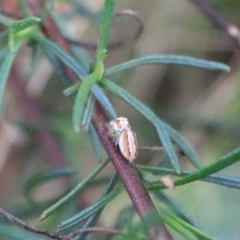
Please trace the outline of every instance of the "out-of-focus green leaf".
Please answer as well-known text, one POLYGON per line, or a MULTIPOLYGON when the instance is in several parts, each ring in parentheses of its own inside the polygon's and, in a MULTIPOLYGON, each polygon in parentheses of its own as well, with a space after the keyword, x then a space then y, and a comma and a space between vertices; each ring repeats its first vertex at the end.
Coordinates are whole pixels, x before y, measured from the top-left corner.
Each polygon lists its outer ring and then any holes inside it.
MULTIPOLYGON (((94 226, 97 221, 99 218, 104 208, 104 206, 97 211, 90 217, 89 218, 83 226, 82 228, 86 228, 94 226)), ((103 195, 103 197, 112 191, 116 185, 119 179, 118 174, 115 173, 113 177, 111 179, 103 195)), ((89 233, 85 232, 87 233, 83 233, 76 237, 76 240, 85 240, 89 233)))
POLYGON ((0 33, 0 37, 1 43, 5 38, 6 40, 9 36, 9 30, 5 30, 7 31, 1 31, 0 33))
POLYGON ((186 215, 185 210, 180 208, 176 202, 161 191, 158 191, 154 192, 154 194, 160 201, 161 202, 165 204, 175 215, 184 221, 190 224, 191 225, 196 227, 192 220, 189 216, 186 215))
POLYGON ((23 14, 23 15, 26 19, 29 15, 29 12, 27 0, 19 0, 19 5, 23 14))
POLYGON ((59 232, 77 225, 79 223, 89 217, 107 204, 112 200, 122 191, 123 187, 124 186, 120 185, 107 194, 95 203, 83 210, 79 213, 68 219, 62 222, 58 227, 58 232, 59 232))
POLYGON ((36 234, 31 233, 25 230, 19 228, 19 227, 5 224, 1 224, 0 227, 0 233, 1 239, 8 240, 24 240, 28 239, 35 240, 43 240, 47 239, 45 237, 41 237, 36 234))
POLYGON ((0 23, 6 26, 11 27, 9 26, 15 22, 9 18, 5 17, 4 15, 0 14, 0 23))
POLYGON ((90 181, 106 166, 109 161, 110 160, 107 160, 98 165, 96 169, 92 171, 89 175, 78 184, 67 194, 46 210, 42 213, 40 218, 39 221, 41 221, 45 219, 49 216, 60 207, 71 199, 77 194, 79 193, 79 191, 83 189, 89 182, 90 181))
MULTIPOLYGON (((130 240, 128 239, 134 240, 145 239, 149 239, 148 233, 147 229, 157 229, 158 224, 162 224, 162 221, 157 212, 154 212, 153 214, 146 216, 144 222, 142 221, 138 221, 136 224, 135 221, 128 223, 128 225, 126 231, 123 236, 121 236, 120 240, 130 240)), ((156 239, 158 239, 157 237, 156 239)))
POLYGON ((37 204, 37 202, 33 199, 32 194, 36 189, 40 185, 49 181, 52 180, 62 177, 68 176, 74 174, 76 171, 72 169, 68 168, 63 168, 61 169, 53 169, 38 173, 25 182, 24 186, 23 187, 23 191, 27 199, 33 204, 37 204))
POLYGON ((101 147, 102 145, 95 129, 91 123, 89 125, 88 132, 90 136, 92 144, 93 144, 95 154, 98 160, 102 159, 101 158, 101 147))
POLYGON ((9 49, 7 48, 5 48, 1 50, 0 53, 0 63, 1 65, 3 61, 6 57, 9 51, 9 49))
POLYGON ((87 74, 75 60, 74 58, 63 50, 57 45, 53 42, 47 39, 37 35, 35 35, 35 37, 36 41, 40 43, 45 49, 57 57, 65 64, 74 71, 77 76, 81 79, 85 79, 87 75, 87 74))
POLYGON ((171 227, 176 231, 182 235, 185 239, 190 240, 196 240, 200 239, 207 240, 213 240, 215 239, 210 236, 209 236, 203 232, 186 222, 176 216, 169 210, 160 203, 155 200, 152 198, 153 201, 159 213, 159 215, 164 222, 171 227))
POLYGON ((203 167, 200 159, 194 148, 192 146, 187 140, 184 136, 179 133, 173 128, 168 124, 166 122, 162 121, 165 125, 165 127, 169 135, 169 136, 172 140, 172 141, 176 143, 184 154, 188 157, 191 162, 197 169, 201 169, 203 167))
POLYGON ((71 82, 71 81, 67 75, 64 71, 60 64, 60 63, 57 57, 53 54, 52 54, 44 48, 43 49, 43 50, 47 58, 54 69, 63 87, 66 88, 70 87, 72 83, 71 82))
POLYGON ((151 64, 171 64, 185 66, 198 68, 203 69, 219 71, 230 71, 230 67, 224 64, 217 62, 198 59, 190 57, 174 55, 154 55, 152 56, 148 56, 132 60, 115 66, 108 69, 106 69, 104 76, 108 76, 117 72, 142 65, 151 64))
POLYGON ((81 124, 81 128, 85 131, 88 131, 89 125, 91 121, 94 105, 95 102, 95 98, 93 94, 91 92, 88 97, 84 111, 82 120, 81 124))
POLYGON ((136 213, 136 212, 135 208, 131 205, 123 209, 119 215, 118 214, 118 219, 116 220, 115 229, 123 229, 129 225, 133 220, 134 216, 136 213))
MULTIPOLYGON (((5 50, 3 50, 4 52, 1 52, 3 57, 5 55, 5 58, 0 68, 0 108, 1 110, 2 106, 4 94, 6 84, 14 59, 16 55, 16 53, 13 53, 9 50, 5 53, 5 50)), ((16 50, 18 50, 20 46, 19 44, 16 50)))

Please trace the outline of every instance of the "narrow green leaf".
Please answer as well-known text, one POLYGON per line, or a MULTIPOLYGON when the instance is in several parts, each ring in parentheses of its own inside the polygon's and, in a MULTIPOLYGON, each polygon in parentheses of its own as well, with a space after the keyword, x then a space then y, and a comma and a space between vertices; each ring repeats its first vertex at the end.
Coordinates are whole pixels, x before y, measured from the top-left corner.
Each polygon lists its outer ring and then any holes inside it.
POLYGON ((163 145, 165 149, 176 172, 180 173, 180 168, 179 161, 173 146, 165 128, 164 123, 151 111, 152 110, 139 101, 130 94, 115 84, 110 81, 106 79, 103 79, 100 84, 105 88, 124 100, 131 105, 146 117, 155 127, 157 131, 163 145))
POLYGON ((67 176, 71 175, 75 173, 75 170, 68 168, 63 168, 61 169, 53 169, 38 173, 26 181, 23 187, 23 191, 25 196, 28 200, 30 202, 37 205, 38 203, 33 199, 32 194, 36 189, 38 187, 44 183, 45 183, 58 178, 67 176))
POLYGON ((209 240, 213 240, 215 239, 210 236, 209 236, 203 232, 189 224, 181 219, 177 217, 165 207, 163 206, 153 198, 152 199, 156 207, 159 214, 163 221, 179 233, 187 239, 191 240, 195 239, 198 240, 200 237, 200 239, 209 240))
POLYGON ((93 144, 93 146, 96 158, 99 160, 101 159, 101 147, 102 145, 97 133, 93 125, 90 123, 89 125, 88 132, 90 136, 92 144, 93 144))
POLYGON ((112 16, 115 4, 115 0, 105 0, 104 6, 103 9, 101 24, 100 34, 98 46, 98 55, 102 50, 106 49, 109 36, 109 32, 112 18, 112 16))
POLYGON ((22 44, 24 40, 24 39, 16 37, 12 34, 10 34, 9 37, 8 46, 11 52, 11 53, 15 54, 17 53, 19 48, 22 44))
POLYGON ((27 18, 29 16, 29 12, 27 0, 19 0, 19 4, 24 17, 27 18))
POLYGON ((8 39, 9 35, 9 30, 5 30, 7 31, 1 31, 0 34, 0 38, 1 42, 4 42, 5 39, 8 39))
POLYGON ((175 201, 171 198, 165 194, 164 195, 163 191, 158 191, 154 192, 154 194, 160 201, 161 202, 167 206, 173 213, 175 215, 184 221, 193 226, 196 227, 195 223, 194 223, 190 217, 185 214, 186 210, 180 208, 180 207, 176 201, 175 201))
POLYGON ((3 64, 1 63, 5 60, 7 53, 8 55, 9 49, 7 47, 3 49, 0 51, 0 64, 3 64))
POLYGON ((224 64, 217 62, 198 59, 190 57, 174 55, 151 55, 153 56, 148 56, 132 60, 115 66, 105 70, 104 76, 108 76, 117 72, 142 65, 151 64, 171 64, 197 68, 209 70, 222 71, 230 71, 230 67, 224 64))
POLYGON ((70 85, 68 88, 64 89, 63 94, 66 96, 68 96, 74 93, 74 92, 78 92, 76 91, 80 88, 81 82, 75 84, 74 85, 70 85))
POLYGON ((76 225, 90 216, 103 207, 113 199, 123 190, 123 186, 121 185, 120 185, 117 187, 109 193, 107 194, 95 203, 83 210, 79 213, 70 218, 71 219, 66 220, 59 225, 58 228, 58 232, 62 231, 71 227, 76 226, 76 225))
POLYGON ((38 35, 34 35, 36 36, 34 38, 48 51, 59 58, 61 61, 74 71, 77 76, 81 79, 85 79, 87 75, 87 74, 76 61, 74 58, 63 50, 57 45, 53 42, 49 40, 38 35))
MULTIPOLYGON (((1 110, 2 106, 4 94, 6 84, 14 59, 16 55, 16 53, 12 53, 9 49, 6 53, 6 56, 0 68, 0 108, 1 110)), ((20 46, 16 47, 19 48, 20 46)), ((4 51, 3 54, 5 54, 4 51)), ((16 50, 18 50, 17 48, 16 50)))
POLYGON ((89 125, 90 124, 93 112, 93 110, 95 102, 95 98, 93 94, 91 93, 90 93, 86 103, 86 106, 84 111, 83 118, 81 123, 81 127, 84 131, 88 131, 89 125))
MULTIPOLYGON (((54 43, 45 38, 36 35, 34 38, 42 45, 45 50, 52 54, 56 56, 65 64, 71 69, 75 72, 75 73, 80 79, 84 79, 87 75, 87 74, 79 65, 72 56, 71 56, 65 52, 54 43)), ((109 115, 112 118, 116 118, 117 114, 108 98, 106 96, 97 85, 93 85, 91 89, 92 92, 96 98, 100 103, 109 115)))
MULTIPOLYGON (((86 228, 94 226, 95 224, 99 218, 104 208, 104 206, 101 208, 92 215, 86 222, 82 227, 82 228, 86 228)), ((119 177, 117 173, 115 173, 113 177, 111 179, 103 195, 103 197, 112 191, 116 185, 119 179, 119 177)), ((85 240, 89 233, 85 232, 87 233, 83 233, 76 238, 76 240, 85 240)))
POLYGON ((36 17, 28 17, 26 18, 15 22, 10 25, 10 29, 11 33, 15 34, 26 29, 27 29, 27 28, 40 23, 41 21, 41 19, 36 17))
POLYGON ((30 67, 33 68, 37 67, 38 61, 37 62, 38 58, 37 60, 38 54, 38 44, 35 40, 29 39, 28 41, 28 45, 31 49, 30 62, 30 67))
POLYGON ((79 193, 89 182, 90 181, 106 166, 109 161, 110 160, 107 160, 98 165, 96 169, 92 171, 89 175, 78 184, 67 194, 53 205, 43 212, 40 217, 39 221, 41 221, 45 219, 49 216, 60 207, 64 204, 66 203, 79 193))
POLYGON ((71 45, 73 46, 69 46, 71 47, 71 51, 74 55, 74 57, 78 63, 86 73, 90 73, 91 69, 91 62, 90 57, 87 52, 86 52, 84 48, 81 48, 77 46, 71 45))
POLYGON ((115 1, 113 0, 106 0, 104 5, 103 14, 101 25, 100 35, 97 56, 97 60, 94 72, 87 76, 82 83, 79 88, 74 102, 73 109, 73 124, 74 130, 79 133, 81 128, 80 128, 84 111, 85 106, 85 102, 92 86, 95 83, 100 79, 101 79, 104 71, 104 66, 103 61, 106 56, 106 49, 105 49, 107 44, 110 26, 111 21, 112 13, 114 6, 115 1))
POLYGON ((61 66, 59 61, 56 57, 56 56, 50 53, 44 48, 43 49, 44 53, 58 76, 61 83, 64 88, 67 88, 71 86, 71 81, 66 74, 61 66))
POLYGON ((212 174, 208 176, 203 178, 202 180, 205 181, 212 183, 213 183, 224 186, 232 188, 240 189, 240 178, 217 174, 212 174))
MULTIPOLYGON (((240 178, 236 177, 229 176, 217 174, 212 174, 210 175, 197 180, 199 180, 208 182, 213 183, 224 186, 232 188, 240 189, 240 178)), ((141 165, 137 165, 137 169, 138 167, 139 169, 152 172, 155 175, 167 175, 180 176, 182 177, 190 175, 196 172, 194 171, 181 171, 180 175, 179 173, 178 175, 173 169, 156 167, 152 167, 141 165)), ((155 182, 159 182, 159 177, 157 177, 155 182)), ((143 176, 144 178, 144 174, 143 172, 143 176)), ((149 177, 153 179, 155 178, 149 177)))
POLYGON ((117 117, 117 114, 114 108, 111 103, 107 97, 101 90, 98 85, 96 85, 94 84, 91 89, 91 90, 95 97, 99 102, 109 116, 109 117, 113 119, 117 117))
POLYGON ((165 127, 168 133, 170 138, 177 144, 184 154, 188 157, 191 162, 197 169, 201 169, 203 166, 201 161, 198 155, 195 150, 192 146, 186 139, 184 136, 179 133, 169 125, 166 122, 162 121, 165 125, 165 127))
POLYGON ((164 222, 172 228, 177 232, 184 237, 185 240, 198 240, 198 238, 193 234, 183 227, 177 223, 173 217, 169 216, 162 211, 158 210, 159 212, 159 214, 164 222))
POLYGON ((6 26, 11 27, 9 26, 15 22, 9 18, 5 17, 4 15, 0 14, 0 23, 6 26))
MULTIPOLYGON (((189 175, 178 180, 174 181, 174 185, 177 186, 183 185, 189 183, 203 178, 219 171, 231 165, 240 160, 240 147, 238 147, 221 158, 216 162, 215 162, 204 168, 200 170, 196 171, 189 175)), ((162 184, 158 184, 148 187, 148 190, 154 190, 152 191, 159 190, 167 188, 162 184)))
POLYGON ((85 105, 86 100, 90 90, 93 84, 98 80, 97 76, 93 73, 92 73, 82 82, 78 90, 77 95, 74 102, 73 109, 73 125, 74 129, 76 132, 80 132, 81 128, 80 128, 84 111, 85 105))

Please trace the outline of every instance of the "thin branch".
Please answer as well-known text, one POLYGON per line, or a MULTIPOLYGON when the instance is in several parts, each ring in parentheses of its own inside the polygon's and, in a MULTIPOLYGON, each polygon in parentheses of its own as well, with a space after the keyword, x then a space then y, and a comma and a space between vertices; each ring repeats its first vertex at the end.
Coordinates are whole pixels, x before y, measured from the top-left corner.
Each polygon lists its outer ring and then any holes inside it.
POLYGON ((215 25, 219 28, 225 31, 228 35, 233 41, 236 46, 240 49, 240 32, 237 26, 228 21, 225 17, 224 17, 212 6, 206 1, 204 0, 188 0, 197 6, 215 25))
POLYGON ((73 239, 68 236, 65 236, 57 234, 53 232, 51 232, 41 228, 29 225, 25 222, 14 216, 9 213, 1 208, 0 209, 0 214, 1 214, 7 218, 8 220, 14 224, 15 224, 21 228, 22 228, 31 232, 43 235, 53 239, 62 240, 71 240, 73 239))

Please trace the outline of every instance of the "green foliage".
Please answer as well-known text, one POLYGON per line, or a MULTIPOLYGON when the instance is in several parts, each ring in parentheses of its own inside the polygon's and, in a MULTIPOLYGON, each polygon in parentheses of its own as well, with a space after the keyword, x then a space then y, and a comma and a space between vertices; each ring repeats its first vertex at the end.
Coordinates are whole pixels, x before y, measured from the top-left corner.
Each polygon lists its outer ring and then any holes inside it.
POLYGON ((0 229, 1 238, 3 239, 12 240, 10 239, 19 240, 24 240, 29 239, 38 240, 42 240, 47 239, 32 233, 28 233, 28 232, 22 229, 20 229, 16 227, 10 226, 6 224, 1 224, 0 229))
POLYGON ((41 21, 41 19, 36 17, 27 17, 27 18, 15 22, 10 25, 10 30, 12 34, 15 34, 20 32, 21 31, 25 30, 30 27, 34 25, 39 24, 41 21))
POLYGON ((230 71, 230 67, 226 65, 221 63, 210 61, 202 60, 190 57, 173 55, 174 56, 168 55, 154 55, 152 56, 148 56, 136 59, 117 65, 106 70, 104 74, 106 76, 131 68, 143 65, 150 64, 170 64, 184 66, 197 68, 202 69, 219 71, 230 71))
POLYGON ((106 194, 98 201, 87 208, 83 210, 79 213, 73 216, 69 219, 61 223, 60 224, 58 227, 58 231, 62 231, 69 228, 74 226, 78 224, 82 221, 91 216, 95 213, 101 209, 105 206, 118 195, 122 191, 123 187, 124 186, 120 185, 110 192, 106 194))
MULTIPOLYGON (((1 77, 0 86, 0 108, 1 110, 2 106, 4 94, 6 83, 9 76, 10 72, 14 59, 16 55, 17 54, 15 54, 8 50, 7 51, 3 50, 1 52, 2 57, 5 58, 2 64, 1 63, 0 72, 0 79, 1 77)), ((20 47, 19 45, 18 47, 20 47)))
MULTIPOLYGON (((59 47, 55 44, 47 39, 43 38, 39 36, 35 36, 35 39, 43 46, 44 50, 45 51, 50 53, 54 55, 58 58, 71 69, 72 69, 77 76, 81 79, 85 79, 85 78, 87 74, 76 61, 74 58, 65 52, 59 47)), ((114 119, 117 115, 112 105, 106 96, 102 92, 99 88, 99 87, 95 85, 94 87, 93 85, 91 90, 94 95, 96 98, 101 104, 109 115, 114 119)), ((60 75, 61 73, 56 72, 60 75)))
MULTIPOLYGON (((6 27, 0 34, 0 40, 8 39, 8 43, 4 43, 0 52, 0 108, 2 108, 7 81, 15 64, 17 54, 25 47, 23 43, 27 40, 32 49, 32 57, 36 63, 33 68, 33 73, 38 67, 39 60, 47 59, 57 76, 62 87, 64 96, 70 99, 73 106, 71 119, 75 132, 79 133, 80 143, 84 144, 88 134, 93 146, 93 150, 98 161, 96 166, 90 173, 73 177, 73 173, 77 173, 76 162, 81 170, 85 171, 85 164, 92 162, 85 155, 85 148, 71 153, 76 159, 75 163, 68 161, 66 167, 39 172, 24 182, 23 192, 29 204, 33 205, 36 211, 42 211, 42 207, 48 205, 39 218, 48 229, 56 225, 58 232, 72 232, 76 229, 93 227, 102 215, 103 211, 113 199, 117 198, 124 189, 124 185, 118 180, 118 174, 106 168, 109 162, 108 156, 104 156, 108 160, 102 161, 103 156, 101 155, 103 145, 93 124, 91 120, 93 115, 96 101, 100 103, 107 116, 112 119, 122 115, 121 110, 117 113, 108 92, 130 105, 147 120, 155 129, 165 152, 165 157, 173 168, 162 166, 162 154, 157 159, 157 165, 149 166, 146 160, 144 165, 133 164, 140 176, 143 184, 152 197, 157 210, 154 216, 144 223, 135 218, 136 211, 132 205, 124 208, 116 218, 116 228, 122 230, 124 234, 117 238, 108 236, 108 239, 138 239, 147 237, 147 226, 159 224, 159 219, 168 226, 186 239, 215 239, 198 229, 183 210, 178 207, 167 195, 160 191, 168 188, 160 180, 161 176, 170 175, 178 178, 173 181, 175 188, 196 181, 204 181, 236 189, 240 189, 240 178, 217 173, 240 160, 240 147, 236 148, 217 160, 204 166, 197 152, 185 136, 171 126, 168 122, 163 120, 165 116, 160 116, 150 107, 113 81, 110 75, 132 68, 144 65, 156 64, 161 65, 175 65, 194 68, 202 70, 230 72, 230 67, 222 63, 179 55, 153 55, 140 57, 105 69, 104 61, 107 56, 110 28, 112 23, 115 0, 105 0, 102 13, 98 43, 95 47, 96 51, 95 63, 91 72, 87 66, 91 65, 88 57, 81 56, 68 53, 45 35, 40 26, 46 20, 33 16, 29 16, 30 8, 26 0, 19 1, 23 19, 14 21, 0 13, 0 23, 6 27), (69 190, 54 202, 39 202, 33 198, 33 192, 41 185, 65 176, 72 177, 67 186, 69 190), (83 190, 91 190, 101 184, 108 184, 100 198, 90 205, 82 207, 78 200, 84 194, 83 190), (197 170, 185 170, 186 163, 180 163, 182 154, 197 170), (103 169, 109 173, 103 178, 100 173, 103 169), (61 208, 65 210, 64 216, 59 217, 61 208), (65 68, 72 71, 69 75, 65 68), (71 187, 73 182, 76 187, 71 187), (53 223, 48 225, 48 221, 53 223)), ((7 239, 31 239, 35 240, 46 239, 5 224, 5 220, 1 219, 0 235, 7 239)), ((93 13, 81 4, 74 1, 72 5, 76 7, 72 16, 59 15, 59 23, 65 24, 71 17, 75 17, 76 12, 92 17, 94 22, 98 20, 98 15, 93 13)), ((46 131, 56 136, 58 132, 45 126, 45 119, 40 115, 40 120, 35 122, 37 138, 42 139, 46 131)), ((88 233, 79 233, 75 239, 82 240, 86 239, 88 233)), ((45 0, 43 12, 51 14, 47 1, 45 0)), ((44 148, 47 153, 52 146, 48 137, 48 146, 44 148)), ((32 109, 32 104, 25 106, 27 110, 32 109)), ((24 99, 23 90, 18 89, 24 99)), ((34 112, 33 118, 39 115, 34 112)), ((67 32, 64 40, 67 42, 67 32)), ((19 76, 29 73, 21 74, 19 70, 19 76)), ((109 212, 110 219, 113 216, 109 212)), ((190 79, 194 80, 194 76, 190 79)))
POLYGON ((102 82, 103 86, 104 87, 115 94, 123 99, 134 107, 140 112, 155 126, 159 136, 166 151, 167 152, 172 164, 176 171, 176 172, 180 173, 180 169, 179 162, 177 155, 174 149, 170 139, 166 131, 165 127, 163 123, 149 108, 129 94, 119 87, 106 79, 105 78, 102 82))
POLYGON ((39 30, 38 27, 36 27, 41 21, 41 19, 36 17, 28 17, 24 19, 17 21, 11 24, 9 28, 10 29, 9 42, 9 46, 10 50, 14 53, 18 50, 19 45, 26 39, 28 39, 34 35, 39 30))
POLYGON ((111 0, 106 0, 105 3, 103 10, 103 16, 101 25, 99 41, 98 48, 96 64, 94 71, 84 79, 79 88, 74 102, 73 109, 73 125, 74 129, 76 132, 80 132, 80 127, 82 120, 84 110, 85 106, 85 102, 90 91, 90 90, 94 83, 101 79, 104 72, 104 66, 103 61, 105 58, 107 54, 107 50, 106 50, 108 39, 109 32, 111 21, 113 9, 114 9, 115 1, 111 0))
POLYGON ((36 189, 38 187, 46 182, 48 182, 52 180, 54 180, 61 177, 65 177, 73 174, 77 172, 72 169, 67 168, 65 169, 55 169, 46 171, 39 173, 26 181, 23 187, 23 191, 25 195, 25 196, 31 204, 36 205, 40 204, 34 201, 32 194, 33 196, 33 193, 36 189))
POLYGON ((3 16, 5 15, 0 14, 0 23, 4 25, 9 27, 10 25, 14 23, 12 20, 7 17, 3 16))
MULTIPOLYGON (((64 204, 65 204, 75 196, 85 187, 86 187, 89 182, 105 167, 109 161, 107 160, 100 164, 99 165, 92 173, 83 180, 76 186, 67 194, 53 205, 43 212, 40 218, 42 220, 46 218, 50 215, 56 210, 64 204)), ((29 188, 28 186, 27 191, 29 188)))
POLYGON ((215 239, 211 237, 201 231, 189 224, 177 217, 168 209, 152 198, 154 201, 155 205, 157 208, 159 215, 165 223, 181 234, 184 238, 189 240, 196 239, 196 240, 200 238, 200 239, 211 240, 215 239))

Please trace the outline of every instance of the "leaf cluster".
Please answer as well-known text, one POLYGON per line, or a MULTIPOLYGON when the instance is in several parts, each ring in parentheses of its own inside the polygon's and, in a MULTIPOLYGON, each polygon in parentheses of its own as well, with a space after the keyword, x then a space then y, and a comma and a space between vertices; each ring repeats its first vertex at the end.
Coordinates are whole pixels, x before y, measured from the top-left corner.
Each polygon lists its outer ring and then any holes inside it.
MULTIPOLYGON (((186 138, 158 116, 154 111, 123 88, 112 81, 111 76, 118 72, 148 64, 162 64, 186 66, 211 71, 230 71, 229 67, 222 63, 176 55, 157 55, 145 56, 128 61, 106 69, 104 65, 104 60, 107 56, 108 41, 111 22, 115 4, 114 0, 106 0, 103 7, 95 67, 92 72, 88 72, 84 66, 77 61, 77 57, 68 53, 55 43, 43 35, 41 25, 46 19, 29 16, 28 3, 22 0, 20 5, 24 18, 14 21, 0 13, 0 23, 6 26, 6 32, 0 37, 8 37, 8 43, 0 52, 0 74, 1 78, 0 85, 0 107, 2 107, 6 84, 19 51, 26 41, 30 41, 42 52, 53 68, 63 88, 64 95, 73 101, 72 118, 73 128, 78 134, 82 130, 87 131, 91 138, 96 156, 100 160, 101 142, 91 121, 96 100, 100 103, 106 114, 110 118, 116 118, 118 115, 108 96, 109 93, 124 101, 136 110, 153 125, 159 137, 159 141, 165 150, 166 156, 172 167, 151 166, 135 165, 145 187, 151 195, 159 216, 164 223, 176 231, 186 239, 214 239, 197 228, 174 202, 160 191, 167 188, 159 179, 163 174, 178 177, 173 183, 175 187, 199 180, 213 183, 228 187, 240 189, 240 178, 217 174, 217 172, 237 162, 240 158, 240 151, 239 147, 207 166, 203 165, 195 149, 186 138), (182 170, 179 158, 179 150, 188 159, 195 169, 191 171, 182 170), (69 68, 75 75, 78 81, 74 84, 63 70, 63 66, 69 68)), ((30 203, 37 209, 44 209, 40 217, 40 221, 46 220, 50 215, 54 216, 63 209, 67 209, 76 204, 78 198, 84 190, 99 184, 108 184, 101 198, 91 205, 83 209, 74 207, 74 211, 58 223, 57 232, 70 232, 78 228, 87 228, 95 225, 105 207, 125 189, 117 174, 110 175, 104 178, 98 175, 107 166, 109 159, 99 162, 95 169, 55 202, 45 209, 46 204, 40 203, 34 200, 33 193, 41 184, 60 177, 72 176, 75 172, 70 168, 48 170, 32 177, 25 183, 23 192, 30 203)), ((135 211, 131 207, 131 217, 125 217, 129 212, 129 208, 123 210, 115 226, 120 226, 124 233, 119 239, 139 239, 139 235, 144 236, 146 233, 140 220, 136 224, 133 220, 135 211)), ((10 226, 0 227, 0 235, 15 239, 26 239, 25 234, 10 226)), ((81 240, 86 239, 88 233, 81 233, 75 238, 81 240)), ((148 220, 148 224, 157 224, 154 217, 148 220)), ((38 236, 31 236, 31 239, 44 239, 38 236)), ((84 59, 89 66, 88 59, 84 59)))

